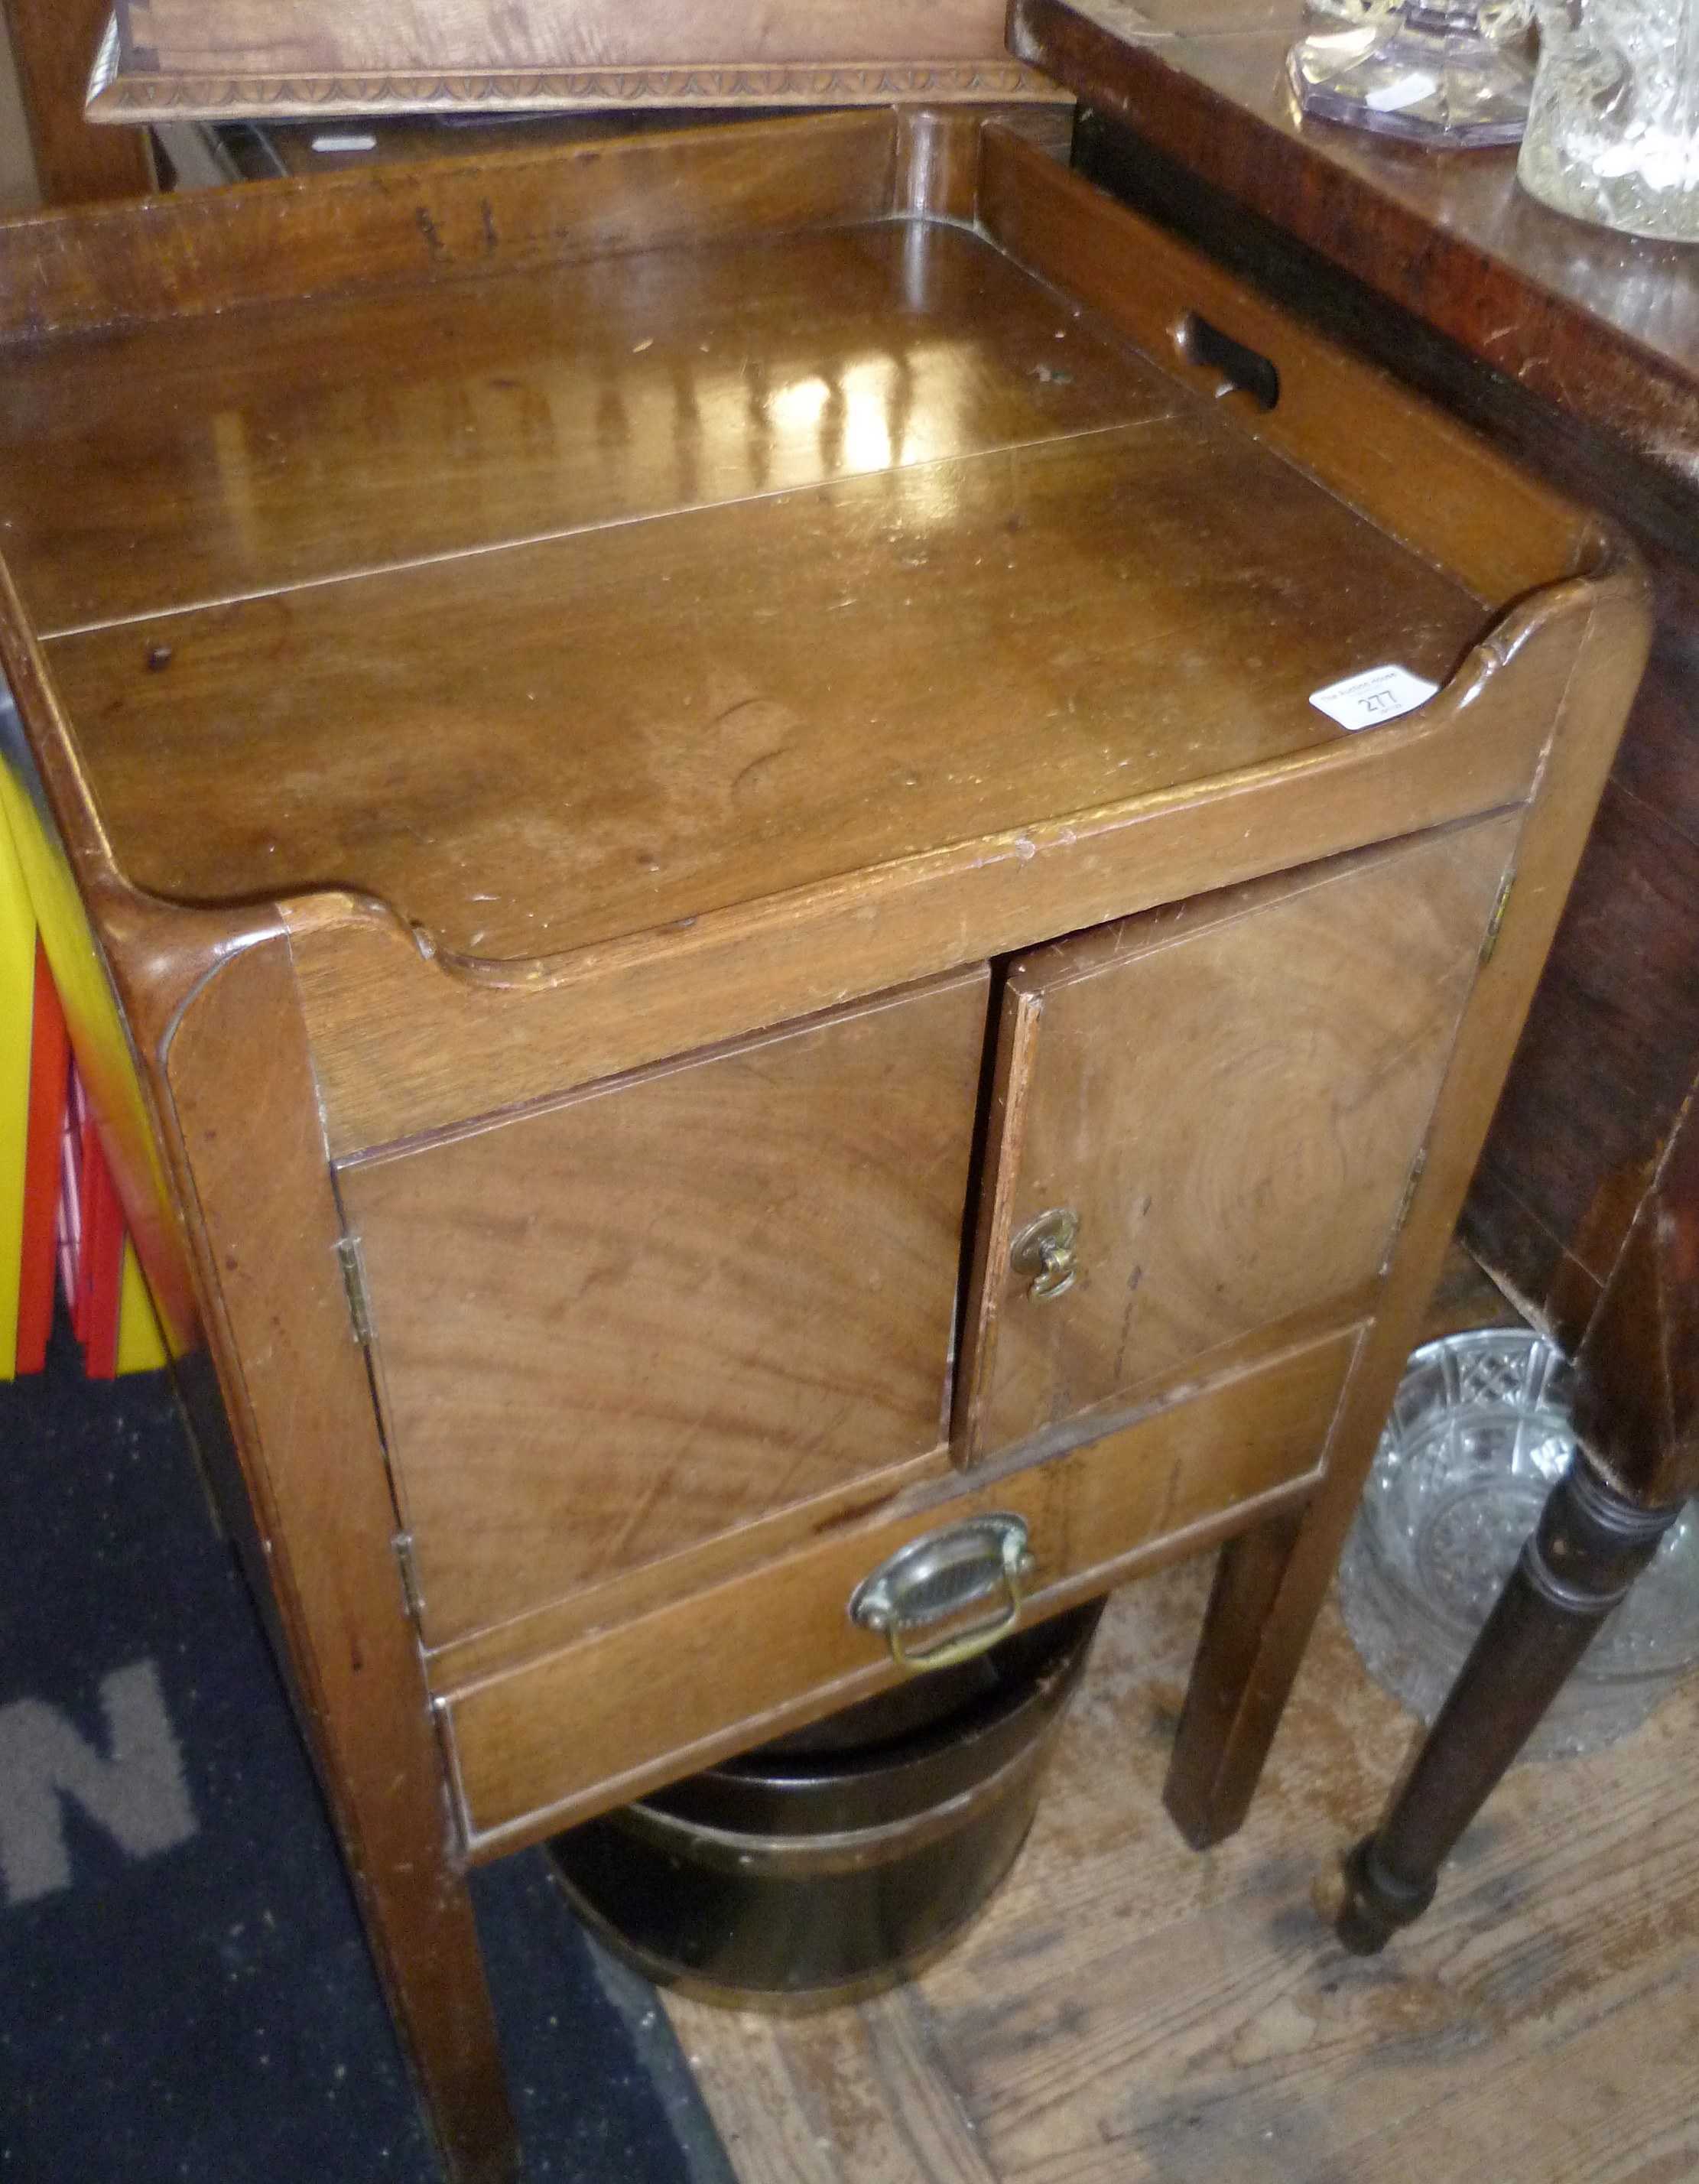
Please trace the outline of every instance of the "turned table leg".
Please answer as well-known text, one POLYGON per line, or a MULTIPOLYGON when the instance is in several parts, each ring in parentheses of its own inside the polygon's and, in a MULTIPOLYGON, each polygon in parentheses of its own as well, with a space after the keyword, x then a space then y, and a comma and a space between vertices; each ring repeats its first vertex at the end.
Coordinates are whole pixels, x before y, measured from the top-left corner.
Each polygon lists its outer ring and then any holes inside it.
POLYGON ((1379 1827, 1351 1851, 1345 1864, 1345 1899, 1335 1921, 1339 1938, 1357 1954, 1377 1953, 1397 1929, 1420 1916, 1434 1898, 1440 1866, 1543 1716, 1603 1621, 1650 1560, 1680 1507, 1642 1509, 1601 1477, 1583 1453, 1551 1493, 1539 1523, 1379 1827))
POLYGON ((1685 1498, 1699 1488, 1699 1112, 1691 1094, 1581 1346, 1577 1362, 1576 1452, 1379 1829, 1348 1855, 1336 1930, 1347 1948, 1371 1954, 1429 1906, 1441 1863, 1554 1699, 1605 1617, 1649 1562, 1685 1498))

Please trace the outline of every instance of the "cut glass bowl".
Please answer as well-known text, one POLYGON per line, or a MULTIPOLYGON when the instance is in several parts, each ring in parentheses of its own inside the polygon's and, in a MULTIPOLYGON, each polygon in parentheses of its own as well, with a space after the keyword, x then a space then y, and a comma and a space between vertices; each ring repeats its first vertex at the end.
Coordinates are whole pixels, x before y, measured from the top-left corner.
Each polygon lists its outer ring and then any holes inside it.
MULTIPOLYGON (((1448 1337, 1415 1351, 1400 1386, 1340 1568, 1340 1595, 1346 1626, 1370 1674, 1424 1723, 1432 1721, 1574 1447, 1569 1411, 1572 1370, 1554 1345, 1524 1329, 1485 1329, 1448 1337)), ((1535 1758, 1573 1756, 1605 1745, 1640 1724, 1672 1683, 1699 1660, 1699 1523, 1690 1503, 1624 1602, 1610 1616, 1524 1751, 1535 1758)))

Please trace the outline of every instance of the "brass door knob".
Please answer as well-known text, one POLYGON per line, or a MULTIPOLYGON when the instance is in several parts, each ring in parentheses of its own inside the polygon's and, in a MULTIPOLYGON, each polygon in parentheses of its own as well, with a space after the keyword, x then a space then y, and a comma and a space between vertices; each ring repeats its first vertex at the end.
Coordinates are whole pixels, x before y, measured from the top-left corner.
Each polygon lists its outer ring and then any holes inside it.
POLYGON ((1029 1282, 1028 1295, 1036 1301, 1044 1301, 1061 1295, 1073 1285, 1078 1270, 1075 1246, 1079 1224, 1078 1215, 1073 1208, 1050 1208, 1027 1225, 1015 1240, 1010 1254, 1012 1271, 1029 1282))

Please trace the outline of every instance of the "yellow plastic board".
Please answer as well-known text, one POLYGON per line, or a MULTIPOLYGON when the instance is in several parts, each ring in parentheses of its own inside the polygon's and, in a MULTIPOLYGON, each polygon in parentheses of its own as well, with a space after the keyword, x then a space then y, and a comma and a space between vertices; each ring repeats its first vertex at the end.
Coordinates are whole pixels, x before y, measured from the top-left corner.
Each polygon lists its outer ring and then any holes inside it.
MULTIPOLYGON (((0 763, 0 812, 10 822, 10 838, 64 1012, 79 1073, 94 1107, 114 1174, 125 1189, 131 1228, 152 1217, 163 1228, 170 1228, 169 1194, 138 1085, 129 1039, 76 887, 46 813, 21 767, 0 763)), ((195 1323, 193 1301, 186 1288, 181 1296, 159 1293, 157 1307, 170 1346, 181 1351, 195 1323)), ((0 701, 10 704, 0 683, 0 701)))
POLYGON ((131 1240, 125 1236, 115 1371, 120 1374, 159 1368, 169 1362, 166 1344, 155 1306, 131 1240))

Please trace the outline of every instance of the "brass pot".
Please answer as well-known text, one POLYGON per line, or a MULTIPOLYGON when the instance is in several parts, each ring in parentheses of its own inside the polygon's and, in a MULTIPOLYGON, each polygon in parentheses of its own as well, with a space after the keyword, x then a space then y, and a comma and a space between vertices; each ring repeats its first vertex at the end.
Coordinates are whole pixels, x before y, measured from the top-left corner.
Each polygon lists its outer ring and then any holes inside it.
POLYGON ((911 1681, 557 1836, 549 1845, 562 1887, 593 1930, 651 1977, 738 2007, 811 2008, 858 1997, 910 1974, 955 1939, 1008 1872, 1032 1823, 1048 1752, 1083 1669, 1103 1603, 1098 1600, 1016 1634, 978 1658, 911 1681))

